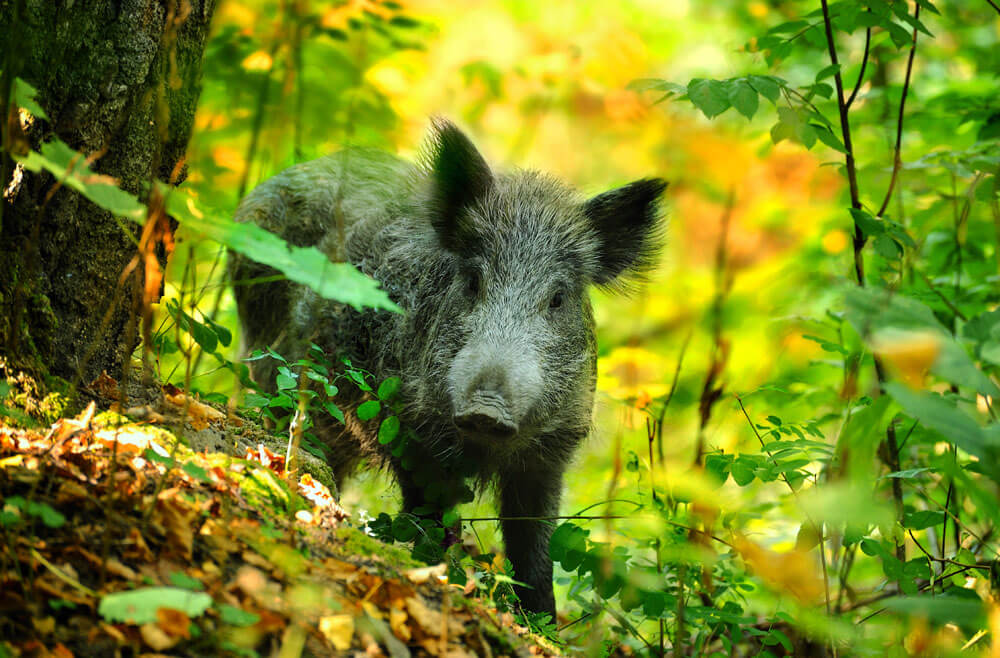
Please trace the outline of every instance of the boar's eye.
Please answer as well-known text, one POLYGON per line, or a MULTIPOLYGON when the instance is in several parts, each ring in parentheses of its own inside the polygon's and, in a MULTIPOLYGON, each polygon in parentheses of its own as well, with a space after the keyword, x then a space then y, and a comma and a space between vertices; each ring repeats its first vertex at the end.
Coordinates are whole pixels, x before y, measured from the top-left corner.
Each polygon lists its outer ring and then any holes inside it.
POLYGON ((550 309, 555 309, 561 307, 563 303, 564 297, 564 293, 561 291, 557 291, 553 296, 550 301, 549 306, 550 309))
POLYGON ((466 285, 468 294, 472 297, 476 297, 479 295, 481 287, 481 278, 479 272, 471 270, 466 273, 466 285))

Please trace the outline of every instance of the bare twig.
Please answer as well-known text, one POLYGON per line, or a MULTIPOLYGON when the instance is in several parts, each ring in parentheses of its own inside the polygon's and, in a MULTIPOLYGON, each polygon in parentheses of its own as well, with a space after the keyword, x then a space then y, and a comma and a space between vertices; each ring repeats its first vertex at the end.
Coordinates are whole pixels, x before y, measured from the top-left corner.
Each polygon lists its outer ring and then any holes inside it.
MULTIPOLYGON (((844 97, 843 79, 839 67, 834 74, 843 144, 845 148, 845 162, 848 179, 852 208, 861 209, 860 196, 858 185, 856 168, 848 114, 849 108, 844 97)), ((864 271, 863 258, 861 253, 866 240, 859 226, 855 221, 854 249, 855 273, 860 286, 864 286, 864 271)), ((826 38, 831 64, 840 67, 833 35, 833 29, 827 0, 821 0, 826 38)))
POLYGON ((930 290, 935 293, 944 304, 958 317, 965 321, 969 320, 968 319, 965 314, 955 306, 953 302, 939 290, 936 288, 924 272, 917 272, 921 277, 930 290))
POLYGON ((939 558, 935 556, 922 546, 913 533, 913 531, 908 529, 908 533, 911 539, 920 550, 929 560, 940 563, 953 565, 965 569, 978 569, 986 571, 991 571, 992 567, 989 565, 980 565, 978 564, 970 565, 962 563, 946 558, 939 558))
POLYGON ((869 26, 866 31, 864 51, 862 57, 861 67, 857 81, 849 97, 845 103, 846 109, 850 109, 863 83, 868 61, 870 50, 872 29, 869 26))
MULTIPOLYGON (((896 141, 894 151, 893 167, 888 188, 884 199, 876 215, 878 217, 883 216, 892 196, 902 163, 901 158, 901 145, 904 117, 905 105, 910 84, 912 70, 917 44, 918 29, 914 27, 912 42, 910 48, 899 107, 897 122, 896 141)), ((920 4, 916 2, 914 20, 919 20, 920 4)))
POLYGON ((670 389, 660 408, 656 421, 656 431, 657 453, 660 461, 662 462, 664 458, 663 449, 663 428, 666 412, 675 394, 679 378, 679 374, 681 370, 688 346, 693 335, 693 328, 687 334, 682 345, 675 370, 673 376, 670 389))
POLYGON ((710 308, 713 344, 709 365, 699 400, 699 423, 694 460, 695 466, 703 466, 705 434, 715 403, 722 397, 723 387, 719 381, 728 360, 729 344, 722 334, 722 310, 730 289, 732 280, 728 266, 728 232, 735 201, 735 192, 731 188, 720 222, 720 233, 716 249, 715 276, 715 290, 710 308))

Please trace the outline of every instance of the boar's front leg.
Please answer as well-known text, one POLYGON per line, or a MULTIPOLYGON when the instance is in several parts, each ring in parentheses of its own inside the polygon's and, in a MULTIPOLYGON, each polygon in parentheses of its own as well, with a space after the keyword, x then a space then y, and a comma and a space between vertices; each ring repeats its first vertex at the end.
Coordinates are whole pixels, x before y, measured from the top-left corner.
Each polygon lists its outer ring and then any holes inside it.
MULTIPOLYGON (((555 606, 553 590, 553 566, 549 551, 549 540, 555 524, 553 520, 503 520, 502 527, 507 557, 512 563, 515 579, 530 587, 515 586, 515 591, 526 609, 533 612, 548 612, 555 621, 555 606)), ((562 480, 562 471, 538 470, 513 474, 500 480, 500 505, 501 517, 550 517, 558 514, 562 480)))

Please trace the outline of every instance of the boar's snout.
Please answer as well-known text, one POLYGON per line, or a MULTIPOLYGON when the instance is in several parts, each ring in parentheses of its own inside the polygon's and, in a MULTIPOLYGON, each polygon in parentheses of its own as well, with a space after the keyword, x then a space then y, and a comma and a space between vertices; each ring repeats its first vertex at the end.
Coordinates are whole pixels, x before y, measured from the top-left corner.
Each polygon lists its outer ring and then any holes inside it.
POLYGON ((515 436, 518 430, 518 425, 512 417, 507 401, 498 393, 488 390, 478 390, 470 397, 468 405, 457 412, 453 419, 458 428, 469 435, 500 439, 515 436))
POLYGON ((452 366, 449 381, 452 396, 453 422, 460 433, 470 440, 489 442, 517 437, 536 398, 541 379, 540 373, 533 360, 522 357, 528 350, 522 345, 504 343, 478 343, 468 345, 460 352, 452 366))

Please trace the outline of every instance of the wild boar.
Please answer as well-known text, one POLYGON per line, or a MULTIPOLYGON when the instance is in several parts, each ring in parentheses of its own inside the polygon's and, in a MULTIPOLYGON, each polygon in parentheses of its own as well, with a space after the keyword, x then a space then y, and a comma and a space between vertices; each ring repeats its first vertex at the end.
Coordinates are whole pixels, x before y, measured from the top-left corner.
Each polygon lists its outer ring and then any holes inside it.
MULTIPOLYGON (((459 128, 444 120, 435 120, 422 161, 415 165, 376 150, 351 149, 292 167, 257 187, 238 207, 236 220, 256 223, 296 245, 315 245, 335 261, 348 261, 378 281, 404 313, 356 309, 321 298, 306 287, 285 281, 235 287, 246 347, 269 347, 291 359, 302 357, 311 342, 374 374, 376 381, 400 377, 401 423, 413 430, 430 456, 461 460, 482 487, 495 486, 504 539, 516 579, 528 584, 516 590, 527 610, 555 613, 549 543, 553 522, 524 518, 557 516, 564 472, 575 450, 591 429, 597 352, 589 287, 623 290, 655 265, 662 229, 658 201, 668 183, 654 178, 639 180, 588 199, 554 178, 534 171, 496 172, 459 128)), ((424 506, 426 484, 375 440, 378 423, 361 423, 349 416, 346 425, 331 421, 316 427, 339 481, 348 476, 361 460, 389 466, 401 486, 406 511, 424 506)), ((264 266, 235 256, 229 270, 237 283, 275 273, 264 266)), ((255 360, 252 374, 264 386, 274 386, 274 363, 255 360)), ((349 407, 362 401, 358 396, 342 401, 349 407)))

